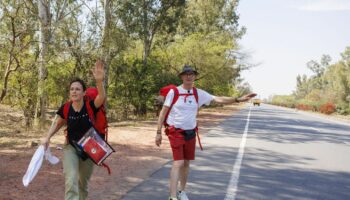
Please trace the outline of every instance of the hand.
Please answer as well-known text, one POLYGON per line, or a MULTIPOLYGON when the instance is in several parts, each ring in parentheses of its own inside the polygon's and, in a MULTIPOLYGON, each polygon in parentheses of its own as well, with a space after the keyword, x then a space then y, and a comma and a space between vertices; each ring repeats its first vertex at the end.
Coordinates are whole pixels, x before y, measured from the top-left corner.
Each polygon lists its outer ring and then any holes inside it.
POLYGON ((157 133, 155 139, 155 144, 159 147, 161 145, 162 139, 162 135, 157 133))
POLYGON ((237 99, 239 102, 244 102, 249 100, 257 95, 256 93, 252 93, 245 95, 237 99))
POLYGON ((97 60, 95 64, 95 66, 92 70, 92 72, 96 81, 96 82, 101 81, 105 80, 104 79, 105 74, 104 65, 104 64, 102 60, 97 60))
POLYGON ((41 143, 42 146, 43 144, 45 151, 46 151, 49 146, 50 140, 49 138, 45 137, 46 138, 42 138, 41 143))

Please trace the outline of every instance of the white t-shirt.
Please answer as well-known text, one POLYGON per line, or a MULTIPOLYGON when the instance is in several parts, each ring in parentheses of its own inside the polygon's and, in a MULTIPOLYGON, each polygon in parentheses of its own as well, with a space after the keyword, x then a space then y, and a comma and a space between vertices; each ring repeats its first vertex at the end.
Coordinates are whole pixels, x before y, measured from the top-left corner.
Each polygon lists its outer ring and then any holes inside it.
MULTIPOLYGON (((214 98, 214 96, 201 89, 197 89, 198 97, 198 104, 194 95, 187 96, 185 103, 185 96, 179 95, 179 97, 171 109, 171 110, 167 119, 167 124, 175 126, 176 128, 180 128, 184 130, 190 130, 195 128, 197 124, 196 119, 198 108, 204 105, 209 105, 214 98)), ((174 96, 174 90, 171 89, 167 95, 164 104, 165 106, 170 107, 174 96)), ((181 85, 177 87, 179 94, 186 94, 188 93, 193 94, 193 88, 189 91, 184 89, 181 85)))

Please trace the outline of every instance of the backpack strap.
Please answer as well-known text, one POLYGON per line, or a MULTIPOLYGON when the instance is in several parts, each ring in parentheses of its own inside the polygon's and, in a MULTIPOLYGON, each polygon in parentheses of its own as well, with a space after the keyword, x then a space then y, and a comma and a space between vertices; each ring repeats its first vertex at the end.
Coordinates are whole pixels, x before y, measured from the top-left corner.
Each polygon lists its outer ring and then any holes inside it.
POLYGON ((196 88, 194 86, 193 89, 193 94, 196 100, 197 104, 199 103, 198 96, 198 92, 196 88))
MULTIPOLYGON (((63 110, 63 117, 67 124, 68 124, 68 120, 69 110, 72 103, 71 101, 67 101, 64 105, 63 110)), ((69 144, 68 135, 67 126, 64 131, 65 138, 66 140, 66 144, 69 144)))
POLYGON ((102 163, 101 166, 105 168, 107 169, 105 170, 107 170, 109 175, 111 175, 111 170, 109 166, 110 165, 108 165, 104 163, 102 163))
POLYGON ((166 121, 167 121, 167 119, 172 108, 174 104, 175 104, 179 97, 179 92, 177 88, 178 87, 173 87, 175 88, 172 88, 174 92, 174 96, 171 104, 168 111, 165 116, 164 120, 164 124, 166 127, 169 126, 166 121))
POLYGON ((68 120, 68 116, 70 107, 72 103, 73 102, 69 101, 65 103, 63 109, 63 116, 66 121, 68 120))
POLYGON ((184 96, 184 102, 188 101, 187 100, 187 96, 188 97, 193 95, 194 96, 197 103, 198 105, 198 95, 197 90, 194 86, 193 88, 193 93, 187 93, 179 94, 179 96, 184 96))
MULTIPOLYGON (((96 123, 96 116, 90 104, 91 103, 91 99, 90 101, 85 101, 86 106, 89 117, 90 120, 94 128, 96 129, 95 125, 96 123)), ((107 143, 108 135, 108 127, 107 125, 105 132, 106 133, 99 133, 104 135, 105 142, 106 141, 107 143)), ((105 114, 105 109, 104 105, 100 105, 102 106, 97 109, 100 109, 100 112, 104 112, 105 114)))
POLYGON ((198 128, 198 126, 196 126, 195 130, 197 137, 199 145, 201 150, 203 151, 203 149, 200 138, 198 128))
POLYGON ((87 112, 89 116, 89 118, 93 126, 95 125, 95 115, 93 110, 90 104, 91 101, 85 101, 86 109, 87 107, 87 112))
MULTIPOLYGON (((197 125, 195 129, 195 130, 197 137, 199 145, 201 150, 203 151, 203 149, 200 138, 198 128, 198 123, 197 121, 197 125)), ((199 104, 198 96, 198 93, 197 88, 193 87, 193 94, 196 100, 197 104, 199 104)), ((198 112, 199 110, 199 105, 198 106, 198 112)))
POLYGON ((175 104, 179 97, 179 92, 176 86, 174 89, 173 87, 174 92, 174 96, 173 100, 171 104, 171 108, 172 108, 174 104, 175 104))
MULTIPOLYGON (((104 138, 107 143, 108 141, 108 120, 107 123, 107 124, 105 128, 104 138)), ((105 115, 106 113, 106 112, 104 104, 102 105, 100 105, 102 106, 98 108, 100 112, 104 113, 105 115)), ((107 118, 105 119, 107 120, 107 118)))

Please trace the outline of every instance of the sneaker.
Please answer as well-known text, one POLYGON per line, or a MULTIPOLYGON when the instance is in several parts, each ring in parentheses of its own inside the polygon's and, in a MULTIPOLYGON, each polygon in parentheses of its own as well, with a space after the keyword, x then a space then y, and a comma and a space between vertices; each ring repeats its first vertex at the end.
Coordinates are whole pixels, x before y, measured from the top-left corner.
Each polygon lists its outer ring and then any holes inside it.
POLYGON ((169 197, 169 199, 167 200, 178 200, 178 198, 174 197, 169 197))
POLYGON ((178 199, 181 200, 189 200, 189 198, 187 196, 185 191, 179 191, 178 194, 178 199))

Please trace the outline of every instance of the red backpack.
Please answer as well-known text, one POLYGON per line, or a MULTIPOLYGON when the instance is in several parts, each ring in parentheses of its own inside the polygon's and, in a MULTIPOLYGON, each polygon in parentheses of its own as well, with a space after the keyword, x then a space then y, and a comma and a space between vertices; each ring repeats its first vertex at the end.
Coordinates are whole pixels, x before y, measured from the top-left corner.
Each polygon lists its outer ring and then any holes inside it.
MULTIPOLYGON (((106 112, 104 104, 100 106, 100 107, 95 115, 94 112, 92 108, 91 109, 90 101, 94 100, 97 96, 98 92, 97 88, 88 88, 86 91, 84 98, 85 103, 89 117, 90 120, 93 126, 97 131, 99 133, 104 135, 105 142, 106 140, 107 142, 108 130, 108 123, 106 115, 106 112)), ((67 120, 68 118, 68 114, 70 106, 73 102, 69 101, 64 105, 63 111, 64 119, 67 120)))

